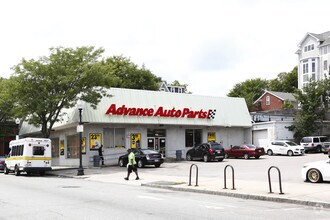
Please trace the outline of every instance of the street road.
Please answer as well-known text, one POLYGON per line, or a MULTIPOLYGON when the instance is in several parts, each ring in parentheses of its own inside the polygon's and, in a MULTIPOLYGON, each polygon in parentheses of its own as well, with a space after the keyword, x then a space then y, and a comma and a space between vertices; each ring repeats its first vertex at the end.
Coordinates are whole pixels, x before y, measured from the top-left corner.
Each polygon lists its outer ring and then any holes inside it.
MULTIPOLYGON (((249 200, 218 196, 184 192, 176 192, 167 190, 150 188, 131 184, 136 180, 131 180, 125 184, 108 183, 96 181, 88 181, 83 179, 65 178, 50 176, 15 176, 11 174, 7 175, 0 174, 0 180, 1 184, 0 195, 0 219, 93 219, 191 219, 280 219, 329 219, 330 213, 329 209, 316 208, 297 205, 249 200)), ((150 172, 152 171, 157 172, 158 169, 141 169, 142 173, 146 171, 150 172)))

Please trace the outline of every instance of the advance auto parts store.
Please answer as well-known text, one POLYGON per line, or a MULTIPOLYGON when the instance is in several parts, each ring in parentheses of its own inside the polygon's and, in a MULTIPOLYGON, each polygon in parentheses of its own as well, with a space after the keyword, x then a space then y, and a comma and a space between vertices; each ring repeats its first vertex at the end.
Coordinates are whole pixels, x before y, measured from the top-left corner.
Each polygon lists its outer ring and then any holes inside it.
MULTIPOLYGON (((83 166, 92 166, 93 156, 98 154, 98 147, 103 144, 103 153, 106 165, 111 164, 116 164, 119 156, 125 153, 127 148, 148 148, 160 151, 168 158, 176 158, 176 150, 181 150, 184 158, 186 151, 196 144, 211 141, 221 142, 226 149, 233 145, 252 142, 251 119, 244 99, 240 98, 200 96, 191 94, 165 93, 167 92, 112 88, 107 91, 109 96, 102 99, 95 110, 88 103, 84 103, 82 114, 82 120, 84 124, 82 136, 83 140, 83 166)), ((62 122, 55 124, 51 136, 53 148, 53 164, 75 166, 79 164, 79 135, 76 130, 79 120, 79 110, 75 108, 66 110, 62 122)), ((39 130, 24 123, 19 134, 25 136, 40 135, 39 130)))

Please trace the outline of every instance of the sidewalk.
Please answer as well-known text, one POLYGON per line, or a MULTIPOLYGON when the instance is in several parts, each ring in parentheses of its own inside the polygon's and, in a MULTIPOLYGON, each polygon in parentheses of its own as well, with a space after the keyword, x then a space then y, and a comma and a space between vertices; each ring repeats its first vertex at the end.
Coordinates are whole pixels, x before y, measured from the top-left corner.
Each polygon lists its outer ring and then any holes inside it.
POLYGON ((126 174, 126 170, 115 167, 108 167, 86 168, 83 176, 77 176, 77 168, 57 167, 53 167, 53 171, 46 173, 48 174, 63 177, 67 177, 95 181, 113 183, 151 187, 180 191, 201 193, 234 197, 238 198, 269 201, 288 203, 317 207, 330 208, 330 187, 329 183, 314 184, 302 182, 300 183, 290 183, 282 182, 282 192, 285 194, 280 194, 279 184, 278 181, 272 181, 272 193, 269 193, 269 186, 268 182, 250 181, 235 179, 235 190, 232 189, 232 182, 231 177, 227 177, 226 189, 224 189, 224 180, 219 179, 198 177, 198 186, 196 186, 196 176, 192 176, 191 186, 188 186, 189 180, 189 176, 183 177, 181 176, 159 175, 152 173, 143 173, 143 176, 140 175, 140 180, 135 180, 135 174, 131 173, 131 180, 127 181, 123 179, 126 174))

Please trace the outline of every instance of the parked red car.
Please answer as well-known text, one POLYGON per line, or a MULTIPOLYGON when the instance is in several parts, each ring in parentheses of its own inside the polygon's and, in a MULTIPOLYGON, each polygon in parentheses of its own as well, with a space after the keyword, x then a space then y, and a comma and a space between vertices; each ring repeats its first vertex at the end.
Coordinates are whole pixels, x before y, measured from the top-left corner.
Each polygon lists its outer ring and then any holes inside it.
POLYGON ((233 146, 229 149, 226 149, 225 152, 225 158, 233 157, 237 158, 242 157, 244 157, 244 159, 248 159, 251 157, 253 157, 257 159, 261 156, 265 154, 264 148, 259 148, 254 145, 250 144, 243 144, 239 146, 233 146))

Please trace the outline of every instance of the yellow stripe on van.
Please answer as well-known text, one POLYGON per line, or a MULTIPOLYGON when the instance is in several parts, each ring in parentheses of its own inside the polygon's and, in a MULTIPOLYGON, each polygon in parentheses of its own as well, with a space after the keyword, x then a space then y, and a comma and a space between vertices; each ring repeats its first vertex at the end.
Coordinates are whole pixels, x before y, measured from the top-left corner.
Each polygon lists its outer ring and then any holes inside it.
POLYGON ((33 157, 23 156, 19 156, 17 157, 10 157, 5 159, 8 160, 52 160, 52 158, 50 157, 33 157))

